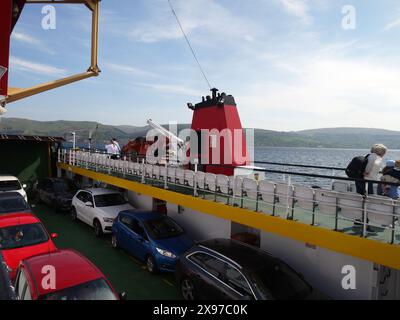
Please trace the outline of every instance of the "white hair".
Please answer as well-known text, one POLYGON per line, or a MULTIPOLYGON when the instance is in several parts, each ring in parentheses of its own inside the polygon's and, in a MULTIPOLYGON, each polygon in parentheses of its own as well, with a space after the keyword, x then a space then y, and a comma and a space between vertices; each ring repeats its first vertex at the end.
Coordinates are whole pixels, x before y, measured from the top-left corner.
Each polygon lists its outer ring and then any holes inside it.
POLYGON ((387 150, 388 150, 386 146, 382 144, 374 144, 371 149, 371 153, 374 153, 382 157, 386 154, 387 150))

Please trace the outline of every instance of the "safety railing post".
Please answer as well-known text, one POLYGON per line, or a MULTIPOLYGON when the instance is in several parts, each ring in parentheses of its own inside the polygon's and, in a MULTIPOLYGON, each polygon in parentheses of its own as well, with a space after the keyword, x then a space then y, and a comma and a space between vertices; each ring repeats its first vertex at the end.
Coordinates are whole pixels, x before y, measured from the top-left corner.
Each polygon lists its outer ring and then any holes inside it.
POLYGON ((169 163, 165 162, 165 167, 164 182, 164 189, 168 189, 167 180, 168 182, 168 164, 169 163))
POLYGON ((145 182, 145 169, 146 171, 145 163, 145 159, 142 159, 142 168, 141 181, 144 185, 145 182))
POLYGON ((366 238, 367 228, 367 211, 366 198, 364 198, 363 203, 363 226, 362 237, 366 238))
POLYGON ((287 183, 288 187, 287 187, 286 204, 286 210, 285 215, 286 213, 286 219, 287 219, 291 218, 289 216, 289 204, 290 196, 291 182, 292 178, 291 175, 288 175, 288 179, 287 183))

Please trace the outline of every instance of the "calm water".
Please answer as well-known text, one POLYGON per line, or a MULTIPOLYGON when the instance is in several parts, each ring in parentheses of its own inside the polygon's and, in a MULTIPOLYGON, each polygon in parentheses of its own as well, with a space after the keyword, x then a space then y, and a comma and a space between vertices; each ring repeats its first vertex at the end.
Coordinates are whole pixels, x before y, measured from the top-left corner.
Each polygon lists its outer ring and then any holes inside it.
MULTIPOLYGON (((369 150, 359 149, 342 149, 320 148, 289 148, 267 147, 258 147, 255 151, 255 161, 261 161, 310 165, 340 167, 345 168, 353 157, 368 154, 369 150)), ((333 174, 340 176, 345 176, 344 171, 337 171, 317 169, 297 168, 286 166, 265 165, 255 164, 258 166, 264 167, 268 169, 285 171, 311 173, 331 176, 333 174)), ((317 178, 293 176, 292 178, 294 182, 298 182, 309 185, 317 185, 326 187, 330 185, 332 179, 321 179, 317 178)), ((384 162, 388 159, 400 159, 400 150, 390 150, 385 157, 384 162)), ((276 180, 283 179, 282 175, 272 174, 268 174, 268 178, 276 180)))

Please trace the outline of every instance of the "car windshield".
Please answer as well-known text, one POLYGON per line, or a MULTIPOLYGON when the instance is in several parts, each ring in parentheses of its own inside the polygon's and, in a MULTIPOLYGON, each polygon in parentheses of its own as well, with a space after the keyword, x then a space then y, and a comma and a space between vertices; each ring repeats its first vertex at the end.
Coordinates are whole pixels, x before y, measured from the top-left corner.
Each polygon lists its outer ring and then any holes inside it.
POLYGON ((0 199, 0 214, 8 213, 13 212, 18 212, 30 210, 29 206, 26 202, 22 197, 17 197, 15 198, 8 198, 0 199))
POLYGON ((0 191, 11 191, 20 190, 21 188, 21 186, 18 180, 10 180, 6 181, 0 181, 0 191))
POLYGON ((127 202, 121 194, 117 193, 111 193, 113 194, 108 194, 98 195, 94 196, 96 207, 106 207, 123 205, 127 203, 127 202))
POLYGON ((176 223, 171 219, 166 217, 161 218, 149 220, 144 223, 147 231, 149 232, 152 237, 156 239, 176 237, 184 233, 183 229, 176 223))
POLYGON ((29 224, 0 228, 0 250, 14 249, 39 244, 48 241, 48 235, 41 223, 35 223, 33 224, 29 224))
POLYGON ((116 296, 110 287, 103 278, 91 281, 58 291, 50 293, 41 297, 40 299, 45 300, 117 300, 116 296))
POLYGON ((311 293, 312 289, 296 272, 287 265, 281 262, 275 262, 270 265, 262 268, 250 274, 253 284, 258 290, 264 299, 275 299, 279 300, 298 299, 303 299, 311 293))

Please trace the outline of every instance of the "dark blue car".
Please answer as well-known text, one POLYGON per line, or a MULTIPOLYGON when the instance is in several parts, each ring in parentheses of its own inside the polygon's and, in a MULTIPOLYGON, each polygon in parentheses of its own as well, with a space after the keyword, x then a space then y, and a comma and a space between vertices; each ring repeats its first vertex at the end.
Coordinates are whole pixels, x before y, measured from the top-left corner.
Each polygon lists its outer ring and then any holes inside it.
POLYGON ((116 248, 120 247, 138 259, 145 262, 148 270, 152 273, 159 271, 173 272, 180 255, 192 247, 195 243, 174 220, 165 215, 152 212, 144 212, 133 210, 128 210, 120 212, 112 227, 112 246, 116 248))

